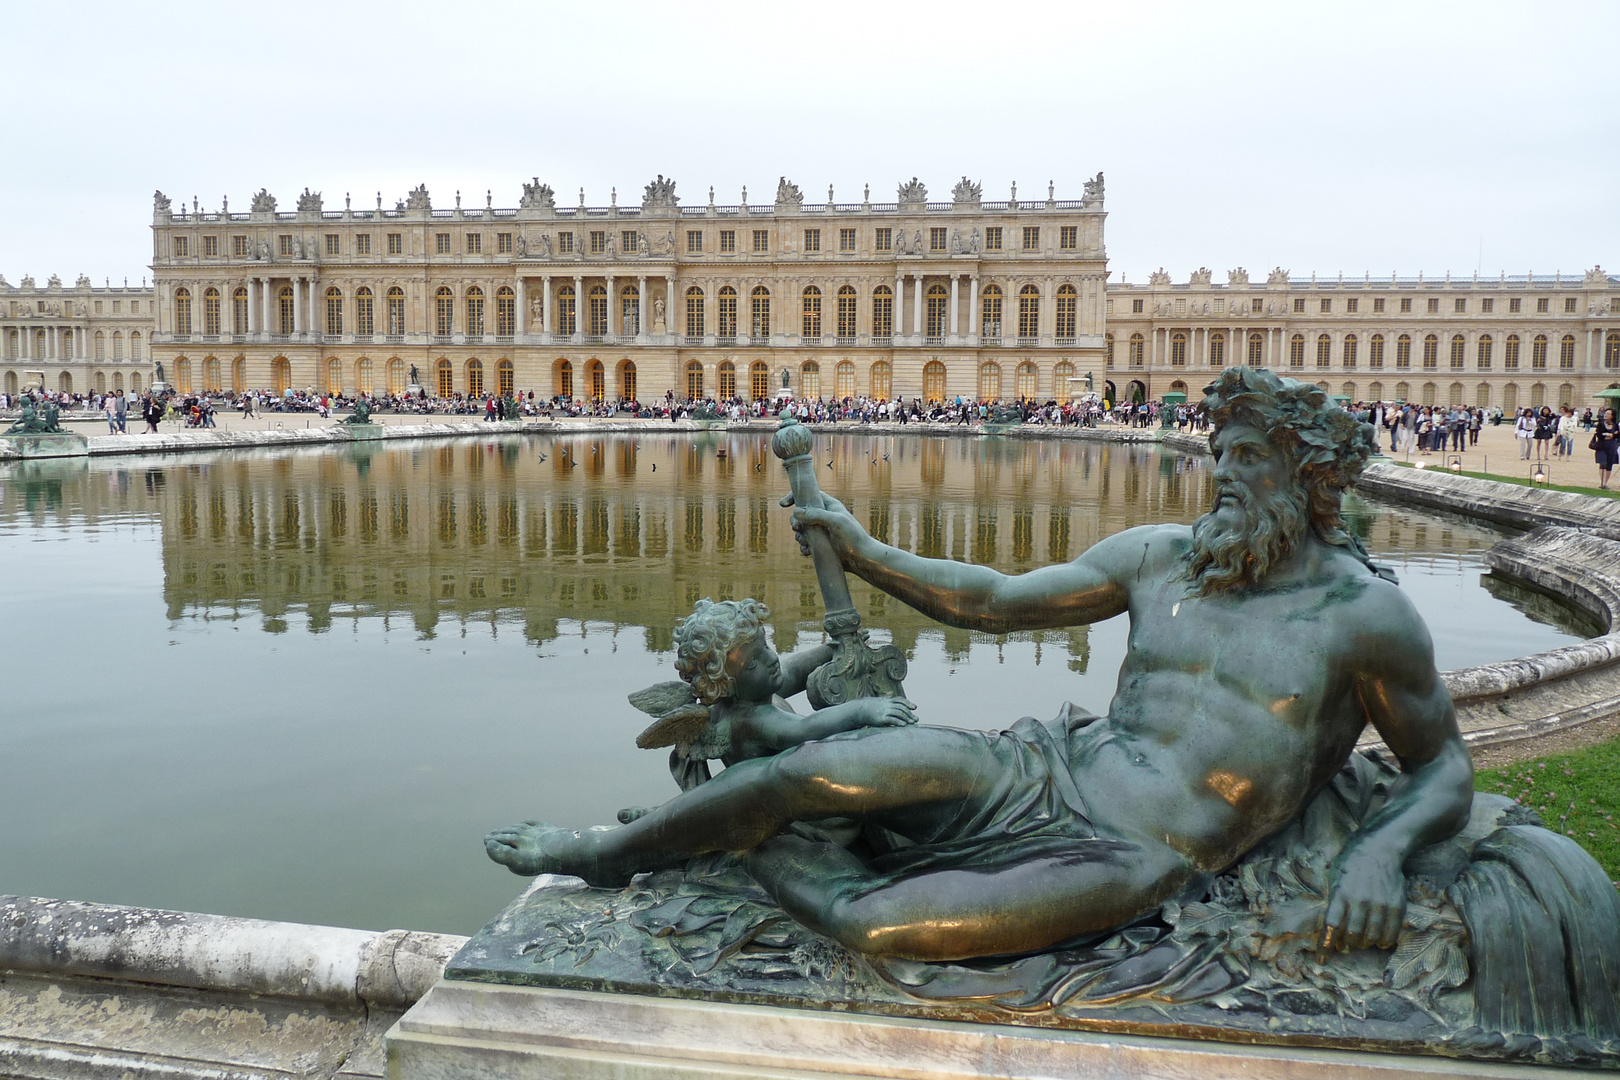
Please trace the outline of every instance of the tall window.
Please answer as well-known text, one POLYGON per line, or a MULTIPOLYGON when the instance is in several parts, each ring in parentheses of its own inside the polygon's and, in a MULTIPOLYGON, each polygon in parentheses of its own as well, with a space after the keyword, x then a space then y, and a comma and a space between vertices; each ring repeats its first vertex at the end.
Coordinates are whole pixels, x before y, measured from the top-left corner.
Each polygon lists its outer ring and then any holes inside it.
MULTIPOLYGON (((98 360, 106 359, 106 338, 104 332, 98 330, 95 334, 94 341, 94 358, 98 360)), ((15 331, 8 331, 8 358, 17 358, 18 354, 15 331)), ((116 349, 113 356, 117 357, 116 349)))
POLYGON ((355 254, 358 256, 369 256, 371 253, 371 234, 357 234, 354 236, 355 248, 355 254))
POLYGON ((1438 349, 1439 341, 1437 335, 1431 334, 1425 336, 1423 346, 1423 357, 1422 362, 1424 370, 1436 370, 1438 366, 1438 349))
POLYGON ((404 251, 403 246, 403 233, 388 233, 386 236, 386 250, 388 255, 393 256, 402 255, 404 251))
POLYGON ((221 303, 220 294, 217 289, 210 287, 204 292, 204 326, 203 331, 204 335, 216 336, 220 333, 221 313, 221 303))
POLYGON ((1409 369, 1411 365, 1411 349, 1412 345, 1411 336, 1402 333, 1397 340, 1395 368, 1399 370, 1409 369))
POLYGON ((801 335, 807 339, 820 339, 822 331, 822 295, 819 288, 813 285, 805 288, 802 295, 802 322, 801 335))
POLYGON ((888 339, 892 337, 893 327, 894 297, 891 288, 886 285, 880 285, 874 289, 872 306, 873 312, 872 333, 875 339, 888 339))
POLYGON ((1022 251, 1039 251, 1039 238, 1040 230, 1038 226, 1024 226, 1022 230, 1022 251))
POLYGON ((1181 367, 1186 365, 1187 359, 1187 334, 1178 331, 1172 334, 1170 345, 1170 361, 1173 366, 1181 367))
POLYGON ((938 340, 943 338, 947 329, 948 307, 948 291, 943 284, 937 282, 927 287, 925 301, 926 335, 929 339, 938 340))
POLYGON ((1003 250, 1003 228, 999 226, 987 226, 985 232, 985 251, 998 251, 1003 250))
POLYGON ((892 398, 892 368, 889 361, 880 360, 872 364, 870 371, 870 397, 880 401, 886 401, 892 398))
POLYGON ((736 375, 734 363, 728 359, 720 363, 717 370, 718 392, 719 400, 728 401, 736 398, 736 375))
POLYGON ((607 243, 606 239, 607 233, 603 230, 596 230, 589 233, 589 253, 595 255, 602 254, 606 252, 607 243))
POLYGON ((453 334, 454 297, 453 292, 449 287, 440 287, 436 292, 435 300, 436 314, 435 331, 438 336, 445 337, 453 334))
POLYGON ((926 363, 923 372, 923 394, 925 401, 932 404, 942 402, 945 396, 946 388, 946 367, 942 362, 936 360, 926 363))
POLYGON ((1509 335, 1505 341, 1504 346, 1503 366, 1504 370, 1518 370, 1520 361, 1520 349, 1521 343, 1518 335, 1509 335))
POLYGON ((498 289, 496 297, 496 334, 501 337, 511 337, 515 335, 516 295, 512 288, 505 286, 498 289))
MULTIPOLYGON (((620 334, 633 337, 641 333, 640 313, 641 307, 638 285, 631 284, 621 288, 620 301, 620 334)), ((667 316, 672 323, 676 312, 670 311, 667 316)))
POLYGON ((436 376, 436 388, 437 396, 441 398, 450 398, 454 393, 453 367, 448 359, 442 358, 437 361, 435 370, 436 376))
POLYGON ((1346 335, 1343 344, 1343 367, 1348 370, 1355 368, 1357 363, 1358 341, 1356 335, 1346 335))
POLYGON ((1482 335, 1479 339, 1477 345, 1477 369, 1481 371, 1487 371, 1491 369, 1492 363, 1492 353, 1493 341, 1491 335, 1482 335))
POLYGON ((466 314, 465 333, 471 337, 482 337, 485 332, 484 318, 485 314, 485 298, 481 288, 474 286, 467 290, 465 301, 466 305, 466 314))
POLYGON ((686 396, 688 400, 701 400, 705 397, 704 390, 704 375, 702 363, 694 359, 686 364, 686 396))
POLYGON ((1384 365, 1385 340, 1383 335, 1376 334, 1370 337, 1368 367, 1374 369, 1381 369, 1384 365))
POLYGON ((1025 361, 1018 366, 1016 373, 1016 395, 1020 400, 1029 401, 1035 400, 1038 395, 1038 370, 1035 364, 1029 361, 1025 361))
POLYGON ((1258 367, 1262 365, 1263 351, 1263 339, 1261 334, 1257 332, 1251 332, 1247 338, 1246 365, 1253 367, 1258 367))
POLYGON ((386 295, 386 303, 387 333, 391 336, 401 336, 406 332, 405 309, 405 297, 402 288, 396 286, 390 287, 386 295))
POLYGON ((820 399, 819 364, 815 361, 808 361, 801 365, 800 380, 802 397, 814 399, 820 399))
POLYGON ((1078 231, 1077 226, 1061 226, 1060 231, 1060 250, 1076 250, 1078 246, 1078 231))
POLYGON ((556 369, 555 387, 557 396, 567 399, 573 398, 573 366, 569 360, 564 359, 559 362, 556 369))
POLYGON ((1560 341, 1560 370, 1565 371, 1573 370, 1575 365, 1575 337, 1566 334, 1560 341))
POLYGON ((1056 298, 1056 321, 1055 336, 1062 341, 1073 341, 1077 333, 1077 312, 1078 294, 1074 285, 1066 284, 1059 287, 1056 298))
POLYGON ((821 249, 821 232, 819 228, 808 228, 803 230, 804 245, 803 249, 805 253, 819 253, 821 249))
POLYGON ((841 228, 839 231, 839 252, 856 252, 856 230, 853 228, 841 228))
POLYGON ((593 359, 587 362, 587 391, 590 401, 600 402, 606 399, 605 365, 598 359, 593 359))
POLYGON ((844 342, 854 338, 856 334, 858 296, 854 287, 849 285, 839 287, 837 294, 837 337, 844 342))
POLYGON ((406 375, 404 361, 399 358, 392 358, 386 363, 387 381, 387 387, 389 395, 397 395, 403 393, 406 387, 406 375))
POLYGON ((892 250, 892 228, 877 228, 874 232, 874 250, 878 252, 887 252, 892 250))
POLYGON ((373 361, 369 358, 362 358, 357 361, 356 368, 356 387, 360 393, 369 395, 373 389, 373 361))
POLYGON ((737 324, 738 316, 737 307, 738 301, 736 289, 729 285, 720 287, 717 296, 717 333, 720 338, 727 341, 734 339, 737 333, 737 324))
POLYGON ((191 364, 188 357, 177 357, 174 365, 176 388, 183 394, 192 392, 191 364))
POLYGON ((762 285, 754 288, 751 294, 751 321, 750 338, 756 340, 768 339, 770 332, 770 294, 767 288, 762 285))
POLYGON ((1331 364, 1331 340, 1328 335, 1324 334, 1318 336, 1316 346, 1316 365, 1318 369, 1328 369, 1331 364))
POLYGON ((1620 333, 1610 332, 1606 337, 1604 353, 1604 369, 1609 370, 1620 370, 1620 333))
POLYGON ((289 286, 283 286, 278 292, 278 308, 280 332, 283 336, 295 333, 295 309, 293 289, 289 286))
POLYGON ((734 254, 736 251, 736 234, 735 230, 722 230, 719 234, 719 252, 726 254, 734 254))
POLYGON ((497 393, 503 397, 512 397, 515 392, 514 368, 511 360, 502 358, 497 364, 497 393))
POLYGON ((1033 341, 1039 335, 1039 317, 1040 297, 1038 287, 1033 284, 1029 284, 1022 287, 1019 294, 1019 313, 1018 336, 1021 341, 1033 341))
POLYGON ((930 251, 941 252, 948 250, 948 229, 944 227, 931 227, 929 231, 930 235, 930 251))
POLYGON ((575 291, 573 285, 562 285, 558 291, 557 314, 558 334, 565 336, 573 336, 577 331, 576 306, 575 291))
POLYGON ((768 253, 769 249, 769 230, 756 229, 752 231, 752 251, 755 253, 768 253))
POLYGON ((191 297, 189 291, 183 287, 176 289, 174 296, 174 333, 181 335, 189 335, 191 331, 191 297))
POLYGON ((685 292, 685 334, 688 339, 701 339, 705 332, 705 297, 702 288, 692 286, 685 292))
POLYGON ((330 337, 340 336, 343 331, 343 299, 341 291, 335 287, 328 289, 325 295, 325 334, 330 337))
POLYGON ((1001 396, 1001 370, 999 365, 993 361, 982 363, 979 369, 978 386, 978 399, 985 401, 999 401, 1001 396))
POLYGON ((768 400, 771 395, 769 366, 763 361, 757 360, 750 365, 750 396, 752 400, 768 400))
POLYGON ((846 359, 839 362, 835 369, 835 397, 840 399, 853 398, 856 392, 855 377, 855 367, 852 361, 846 359))
POLYGON ((620 368, 620 394, 623 399, 634 401, 638 399, 637 367, 633 361, 624 360, 620 368))
POLYGON ((1142 368, 1145 364, 1145 338, 1140 332, 1132 334, 1128 342, 1128 366, 1132 368, 1142 368))
POLYGON ((1293 334, 1289 342, 1289 369, 1302 369, 1304 364, 1305 341, 1302 334, 1293 334))
POLYGON ((990 284, 985 287, 981 296, 981 333, 984 338, 999 339, 1002 333, 1002 317, 1003 295, 1001 288, 995 284, 990 284))
POLYGON ((337 358, 328 359, 326 367, 326 393, 336 396, 342 394, 342 364, 337 358))
POLYGON ((1449 365, 1451 370, 1459 371, 1464 369, 1465 361, 1465 340, 1462 335, 1458 334, 1451 339, 1449 351, 1449 365))
POLYGON ((605 285, 598 284, 590 287, 588 295, 588 314, 587 333, 593 337, 605 336, 607 329, 608 299, 605 285))
POLYGON ((246 288, 237 288, 232 294, 232 322, 233 328, 232 332, 237 335, 246 335, 248 331, 248 294, 246 288))
POLYGON ((1533 339, 1532 347, 1531 369, 1539 371, 1547 368, 1548 340, 1547 335, 1538 335, 1533 339))
POLYGON ((142 336, 139 331, 131 332, 130 339, 130 358, 136 360, 142 359, 143 355, 142 344, 142 336))
POLYGON ((1210 366, 1218 368, 1223 367, 1225 362, 1225 351, 1226 339, 1224 334, 1216 332, 1210 335, 1208 343, 1209 360, 1210 366))
POLYGON ((360 286, 356 292, 355 331, 357 335, 370 336, 374 333, 374 298, 372 290, 366 286, 360 286))

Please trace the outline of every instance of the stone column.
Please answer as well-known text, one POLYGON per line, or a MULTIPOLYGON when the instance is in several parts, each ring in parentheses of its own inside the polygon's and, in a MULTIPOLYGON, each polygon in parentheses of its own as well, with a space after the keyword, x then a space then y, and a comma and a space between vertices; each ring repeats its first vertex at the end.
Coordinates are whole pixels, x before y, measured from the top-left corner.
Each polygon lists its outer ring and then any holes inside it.
POLYGON ((295 275, 292 279, 294 309, 292 331, 294 335, 302 332, 303 320, 302 310, 303 290, 303 278, 295 275))
POLYGON ((270 290, 268 278, 255 278, 253 280, 257 287, 258 293, 258 300, 255 333, 262 335, 269 333, 269 294, 270 290))
MULTIPOLYGON (((636 315, 637 333, 638 339, 651 331, 646 318, 646 312, 647 276, 643 274, 637 277, 636 315)), ((666 302, 666 322, 673 322, 674 318, 673 304, 666 302)))
POLYGON ((517 278, 515 292, 515 315, 514 332, 516 339, 521 340, 525 332, 526 322, 526 280, 520 273, 517 278))
MULTIPOLYGON (((670 336, 674 335, 676 296, 676 280, 674 274, 665 276, 666 296, 665 334, 670 336)), ((739 296, 739 307, 746 300, 739 296)))
POLYGON ((1053 279, 1049 277, 1043 281, 1042 290, 1042 309, 1037 327, 1037 340, 1042 342, 1049 343, 1055 339, 1056 320, 1055 309, 1055 284, 1053 279), (1049 335, 1045 331, 1048 326, 1052 331, 1049 335))
POLYGON ((979 277, 975 274, 970 276, 968 333, 972 344, 976 345, 979 332, 979 324, 981 303, 979 297, 979 277))
MULTIPOLYGON (((575 312, 575 334, 582 337, 585 327, 583 320, 585 316, 586 302, 583 292, 583 276, 576 274, 574 278, 575 298, 576 303, 575 312)), ((569 340, 575 340, 572 335, 569 340)))
POLYGON ((912 332, 913 336, 920 337, 923 332, 923 306, 924 284, 923 274, 915 275, 916 283, 914 291, 912 332))
POLYGON ((555 324, 552 316, 554 304, 550 286, 551 275, 542 275, 542 319, 540 328, 541 332, 551 332, 555 324))
POLYGON ((615 316, 619 298, 616 293, 616 280, 614 276, 608 275, 605 280, 607 297, 606 323, 604 329, 606 337, 611 338, 615 336, 616 321, 615 316))
POLYGON ((904 274, 897 271, 895 282, 891 322, 891 340, 899 338, 904 336, 904 274))
POLYGON ((959 329, 958 319, 959 299, 959 274, 953 273, 950 280, 949 314, 948 325, 948 334, 953 338, 957 337, 959 329))

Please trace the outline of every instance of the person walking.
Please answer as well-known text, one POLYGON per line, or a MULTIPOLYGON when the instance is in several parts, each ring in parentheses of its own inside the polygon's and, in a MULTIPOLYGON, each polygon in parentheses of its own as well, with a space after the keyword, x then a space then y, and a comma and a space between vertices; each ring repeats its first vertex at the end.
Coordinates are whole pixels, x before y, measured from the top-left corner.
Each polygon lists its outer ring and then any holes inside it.
POLYGON ((1600 489, 1609 490, 1613 470, 1620 461, 1620 423, 1613 408, 1604 408, 1594 427, 1594 433, 1588 447, 1594 450, 1599 471, 1600 489))
POLYGON ((1532 447, 1532 441, 1535 430, 1535 424, 1530 409, 1518 409, 1515 422, 1515 437, 1519 440, 1520 460, 1530 460, 1532 447))
POLYGON ((1556 420, 1549 406, 1543 405, 1535 415, 1534 420, 1533 436, 1535 444, 1535 461, 1546 462, 1549 456, 1549 445, 1556 433, 1556 420))

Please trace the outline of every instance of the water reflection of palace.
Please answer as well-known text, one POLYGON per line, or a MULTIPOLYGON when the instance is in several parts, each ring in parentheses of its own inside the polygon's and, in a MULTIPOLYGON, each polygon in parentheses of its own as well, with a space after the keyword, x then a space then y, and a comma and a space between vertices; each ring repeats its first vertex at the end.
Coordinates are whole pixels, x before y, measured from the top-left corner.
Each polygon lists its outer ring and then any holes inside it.
MULTIPOLYGON (((287 613, 302 610, 316 633, 340 619, 409 616, 417 632, 432 632, 442 620, 517 623, 537 642, 554 638, 564 622, 646 627, 651 648, 668 650, 671 629, 698 598, 758 597, 771 607, 778 646, 790 648, 799 630, 818 627, 823 610, 811 563, 800 556, 780 497, 786 480, 764 437, 717 433, 695 440, 652 432, 647 435, 359 446, 330 451, 174 459, 163 468, 92 468, 55 477, 14 475, 0 516, 94 520, 156 514, 161 523, 165 600, 170 617, 264 615, 267 630, 285 629, 287 613)), ((876 537, 920 555, 986 564, 1011 573, 1071 559, 1102 537, 1141 523, 1193 520, 1209 502, 1208 462, 1146 448, 1099 443, 847 436, 819 439, 816 467, 825 490, 842 498, 876 537)), ((1389 513, 1361 522, 1374 550, 1461 552, 1487 546, 1494 538, 1481 530, 1389 513)), ((924 631, 942 631, 952 654, 965 652, 973 636, 943 627, 858 582, 855 596, 871 627, 888 631, 907 650, 924 631)), ((1033 635, 1084 661, 1086 628, 1033 635)))

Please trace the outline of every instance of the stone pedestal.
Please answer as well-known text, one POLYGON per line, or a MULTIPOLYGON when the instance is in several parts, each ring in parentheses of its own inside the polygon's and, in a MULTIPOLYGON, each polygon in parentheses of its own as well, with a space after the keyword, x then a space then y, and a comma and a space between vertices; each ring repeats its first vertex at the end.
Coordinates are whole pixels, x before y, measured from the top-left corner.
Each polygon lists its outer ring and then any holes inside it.
POLYGON ((49 434, 14 435, 0 436, 0 459, 24 459, 78 457, 88 456, 88 441, 86 437, 75 433, 53 433, 49 434))
POLYGON ((1191 1080, 1382 1080, 1569 1076, 1569 1071, 1423 1057, 1275 1046, 1265 1047, 1100 1033, 1047 1030, 575 990, 441 980, 386 1035, 388 1080, 740 1080, 746 1078, 902 1077, 932 1080, 1055 1080, 1059 1078, 1187 1078, 1191 1080))

